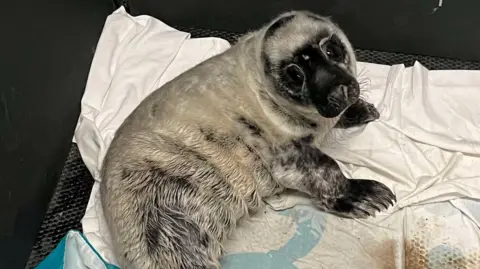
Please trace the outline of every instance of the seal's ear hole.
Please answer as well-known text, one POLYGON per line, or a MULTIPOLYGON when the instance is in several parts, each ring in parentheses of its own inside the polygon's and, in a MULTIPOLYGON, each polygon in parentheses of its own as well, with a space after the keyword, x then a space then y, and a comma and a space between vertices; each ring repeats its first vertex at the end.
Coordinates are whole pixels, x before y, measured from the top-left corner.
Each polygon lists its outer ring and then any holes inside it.
POLYGON ((285 67, 284 72, 284 73, 287 78, 289 82, 295 86, 302 86, 304 82, 305 78, 305 75, 303 71, 298 65, 294 64, 290 64, 285 67))

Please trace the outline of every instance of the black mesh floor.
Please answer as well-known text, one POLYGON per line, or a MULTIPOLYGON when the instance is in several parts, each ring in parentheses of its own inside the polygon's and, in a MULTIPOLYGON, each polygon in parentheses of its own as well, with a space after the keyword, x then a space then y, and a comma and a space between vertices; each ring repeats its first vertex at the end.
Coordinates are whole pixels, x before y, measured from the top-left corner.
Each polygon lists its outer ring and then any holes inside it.
MULTIPOLYGON (((66 233, 71 229, 81 230, 81 220, 85 212, 89 197, 94 181, 84 164, 81 158, 76 145, 73 143, 61 176, 50 204, 28 262, 27 268, 33 268, 49 254, 55 247, 66 233)), ((380 52, 365 50, 356 50, 358 61, 389 65, 400 64, 404 64, 410 67, 416 61, 418 61, 430 70, 453 69, 457 69, 480 70, 480 63, 438 58, 426 56, 418 56, 399 53, 380 52)), ((219 31, 204 30, 192 28, 176 27, 180 30, 191 33, 193 37, 219 37, 234 43, 240 35, 238 34, 219 31)))
MULTIPOLYGON (((440 58, 427 56, 415 55, 400 53, 383 52, 367 50, 357 49, 356 53, 358 61, 389 65, 400 64, 404 64, 407 66, 412 66, 416 60, 430 70, 458 69, 467 70, 480 70, 480 62, 473 62, 440 58)), ((176 29, 191 33, 193 37, 211 37, 211 36, 224 38, 233 44, 240 36, 240 34, 214 30, 207 30, 194 28, 180 27, 176 27, 176 29)))

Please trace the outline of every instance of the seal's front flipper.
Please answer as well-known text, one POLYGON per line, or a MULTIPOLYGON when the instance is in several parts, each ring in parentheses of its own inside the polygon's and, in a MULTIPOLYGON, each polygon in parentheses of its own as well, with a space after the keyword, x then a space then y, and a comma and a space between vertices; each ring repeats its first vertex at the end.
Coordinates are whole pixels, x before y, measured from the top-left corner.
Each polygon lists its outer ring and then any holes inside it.
POLYGON ((370 103, 361 99, 360 99, 355 103, 353 104, 344 112, 335 126, 335 128, 340 128, 344 129, 359 126, 364 125, 377 119, 381 116, 378 111, 373 104, 370 103))

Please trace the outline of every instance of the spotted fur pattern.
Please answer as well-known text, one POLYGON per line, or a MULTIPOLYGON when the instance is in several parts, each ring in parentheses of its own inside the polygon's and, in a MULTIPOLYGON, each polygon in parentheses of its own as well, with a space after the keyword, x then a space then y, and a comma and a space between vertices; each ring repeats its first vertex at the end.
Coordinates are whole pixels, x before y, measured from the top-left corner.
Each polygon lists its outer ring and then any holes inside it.
POLYGON ((296 11, 283 14, 260 29, 246 35, 227 51, 202 63, 180 75, 147 97, 126 119, 117 131, 103 162, 101 190, 102 204, 116 255, 122 268, 143 269, 220 269, 219 259, 223 253, 222 245, 239 221, 262 208, 264 198, 288 189, 295 189, 309 194, 319 209, 347 217, 365 217, 385 208, 395 197, 383 184, 374 181, 346 179, 335 162, 314 145, 330 133, 333 128, 346 128, 367 123, 379 117, 374 106, 358 100, 359 88, 356 80, 355 57, 352 48, 342 31, 329 19, 307 12, 296 11))
POLYGON ((337 163, 330 157, 325 154, 312 143, 314 137, 308 136, 279 147, 275 152, 272 164, 275 179, 284 187, 297 190, 310 195, 314 204, 319 208, 327 212, 344 217, 353 218, 361 218, 375 215, 375 212, 387 209, 396 199, 392 192, 384 185, 375 181, 358 179, 355 180, 346 178, 341 171, 337 163))

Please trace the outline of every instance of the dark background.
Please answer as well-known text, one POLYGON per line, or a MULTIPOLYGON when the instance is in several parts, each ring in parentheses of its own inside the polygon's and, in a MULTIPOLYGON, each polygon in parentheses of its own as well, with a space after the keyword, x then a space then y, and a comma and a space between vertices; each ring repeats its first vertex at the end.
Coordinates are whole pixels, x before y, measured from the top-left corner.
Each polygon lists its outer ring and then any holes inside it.
POLYGON ((80 110, 80 102, 84 89, 95 47, 106 17, 111 12, 113 5, 110 1, 98 0, 53 0, 39 1, 33 0, 15 1, 2 1, 0 21, 0 219, 0 269, 24 268, 61 170, 69 149, 80 110))
MULTIPOLYGON (((24 268, 68 153, 79 112, 80 102, 84 89, 95 47, 106 17, 116 8, 111 0, 53 0, 43 1, 33 0, 13 1, 2 1, 0 54, 0 269, 24 268)), ((439 1, 433 0, 253 0, 236 1, 212 0, 205 1, 191 0, 162 1, 158 0, 130 0, 132 14, 147 14, 155 16, 173 26, 208 28, 241 33, 256 28, 281 12, 296 9, 307 9, 325 15, 329 15, 340 24, 357 48, 425 55, 475 61, 480 61, 480 33, 477 29, 480 24, 480 0, 444 0, 443 6, 435 11, 439 1)))
POLYGON ((255 28, 282 12, 294 9, 306 9, 323 15, 330 16, 343 28, 353 44, 357 48, 435 56, 468 60, 480 60, 480 14, 480 0, 444 0, 441 8, 435 9, 439 5, 439 0, 266 0, 247 0, 235 1, 213 0, 204 1, 186 0, 178 0, 170 2, 155 0, 134 0, 131 4, 131 14, 149 14, 160 18, 169 25, 187 25, 210 29, 224 30, 243 33, 247 30, 255 28))

